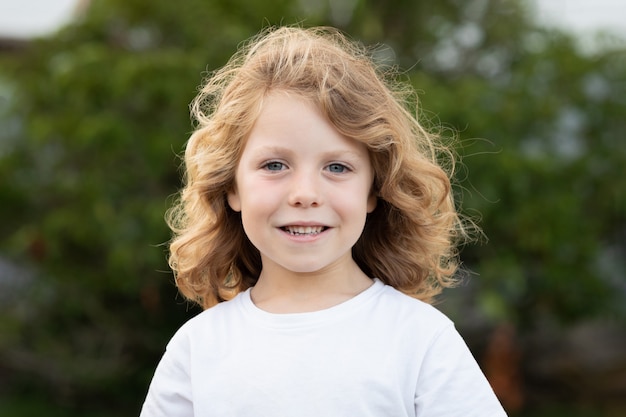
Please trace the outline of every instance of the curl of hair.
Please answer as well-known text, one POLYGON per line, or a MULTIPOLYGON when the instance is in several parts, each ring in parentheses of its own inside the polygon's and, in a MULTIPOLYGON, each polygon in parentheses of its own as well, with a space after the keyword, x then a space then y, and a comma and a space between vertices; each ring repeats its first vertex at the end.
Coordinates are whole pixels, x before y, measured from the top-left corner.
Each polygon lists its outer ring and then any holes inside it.
POLYGON ((169 260, 179 290, 186 298, 208 308, 254 285, 262 269, 260 254, 245 236, 240 215, 228 207, 227 194, 234 186, 236 168, 248 134, 260 112, 264 97, 271 91, 283 91, 309 99, 317 105, 340 133, 365 144, 368 148, 374 173, 373 191, 378 197, 377 208, 368 215, 364 231, 353 249, 353 257, 364 272, 412 296, 429 301, 445 287, 453 286, 458 265, 457 246, 468 235, 456 210, 450 184, 454 163, 451 153, 420 125, 410 109, 413 90, 392 81, 392 77, 378 69, 367 50, 332 28, 279 27, 267 29, 242 46, 226 65, 207 79, 190 108, 198 125, 187 144, 184 156, 185 184, 175 205, 168 211, 167 220, 173 232, 169 260))

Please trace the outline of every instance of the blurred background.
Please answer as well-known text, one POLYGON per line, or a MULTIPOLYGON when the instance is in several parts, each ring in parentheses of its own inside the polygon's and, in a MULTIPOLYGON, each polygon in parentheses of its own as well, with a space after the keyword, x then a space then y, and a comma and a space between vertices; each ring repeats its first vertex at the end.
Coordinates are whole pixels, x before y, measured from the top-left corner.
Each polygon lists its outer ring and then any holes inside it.
POLYGON ((205 72, 222 66, 242 41, 269 24, 334 25, 367 45, 378 45, 377 58, 405 69, 401 78, 419 90, 422 120, 450 137, 456 130, 461 161, 455 190, 466 214, 479 218, 487 239, 463 249, 462 258, 470 273, 464 286, 444 293, 438 306, 454 319, 511 416, 609 417, 626 415, 626 93, 625 3, 618 1, 426 0, 191 0, 169 1, 129 0, 0 0, 0 351, 0 416, 138 416, 150 378, 169 338, 180 325, 200 311, 178 296, 166 261, 168 230, 162 218, 180 184, 179 154, 192 129, 187 109, 205 72))

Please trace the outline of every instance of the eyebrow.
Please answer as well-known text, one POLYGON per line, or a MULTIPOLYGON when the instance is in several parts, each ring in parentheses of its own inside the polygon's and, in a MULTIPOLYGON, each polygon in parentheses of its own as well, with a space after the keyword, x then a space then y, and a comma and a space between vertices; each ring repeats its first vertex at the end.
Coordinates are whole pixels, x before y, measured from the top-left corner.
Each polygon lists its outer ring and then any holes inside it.
POLYGON ((291 153, 293 152, 289 149, 284 147, 278 146, 268 146, 264 145, 254 149, 254 154, 272 153, 291 153))
MULTIPOLYGON (((344 158, 355 159, 359 159, 363 158, 363 155, 359 153, 352 150, 339 148, 339 149, 330 150, 325 152, 321 154, 324 159, 340 159, 344 158)), ((294 152, 290 149, 285 147, 279 146, 263 146, 254 150, 254 155, 273 154, 285 154, 290 155, 294 152)))

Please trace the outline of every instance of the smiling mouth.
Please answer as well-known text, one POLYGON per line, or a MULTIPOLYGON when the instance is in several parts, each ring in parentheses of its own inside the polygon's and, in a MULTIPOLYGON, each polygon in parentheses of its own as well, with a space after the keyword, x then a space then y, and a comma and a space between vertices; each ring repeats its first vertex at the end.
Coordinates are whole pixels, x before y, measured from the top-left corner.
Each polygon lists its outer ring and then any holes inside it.
POLYGON ((316 235, 328 229, 328 227, 322 226, 285 226, 280 229, 294 236, 307 235, 316 235))

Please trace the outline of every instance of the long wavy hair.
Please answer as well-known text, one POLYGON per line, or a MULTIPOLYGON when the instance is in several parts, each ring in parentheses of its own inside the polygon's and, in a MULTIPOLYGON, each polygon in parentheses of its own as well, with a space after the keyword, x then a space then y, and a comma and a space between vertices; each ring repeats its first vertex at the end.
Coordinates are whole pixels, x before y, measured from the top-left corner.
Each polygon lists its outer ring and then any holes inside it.
POLYGON ((332 28, 279 27, 267 29, 243 44, 227 64, 207 78, 190 108, 197 125, 187 144, 184 155, 185 176, 184 185, 174 206, 168 211, 167 220, 173 232, 169 260, 180 292, 190 300, 208 308, 254 285, 262 269, 260 253, 245 236, 240 215, 228 206, 227 193, 233 188, 236 169, 248 135, 261 110, 263 98, 272 91, 280 90, 300 95, 316 104, 339 133, 367 145, 374 173, 373 189, 378 199, 376 209, 369 214, 362 234, 353 248, 353 258, 364 272, 405 293, 428 302, 445 287, 454 286, 458 265, 458 244, 468 236, 455 206, 450 183, 454 164, 451 152, 421 126, 416 117, 417 102, 413 90, 406 84, 396 82, 388 67, 384 71, 377 66, 369 50, 332 28))

